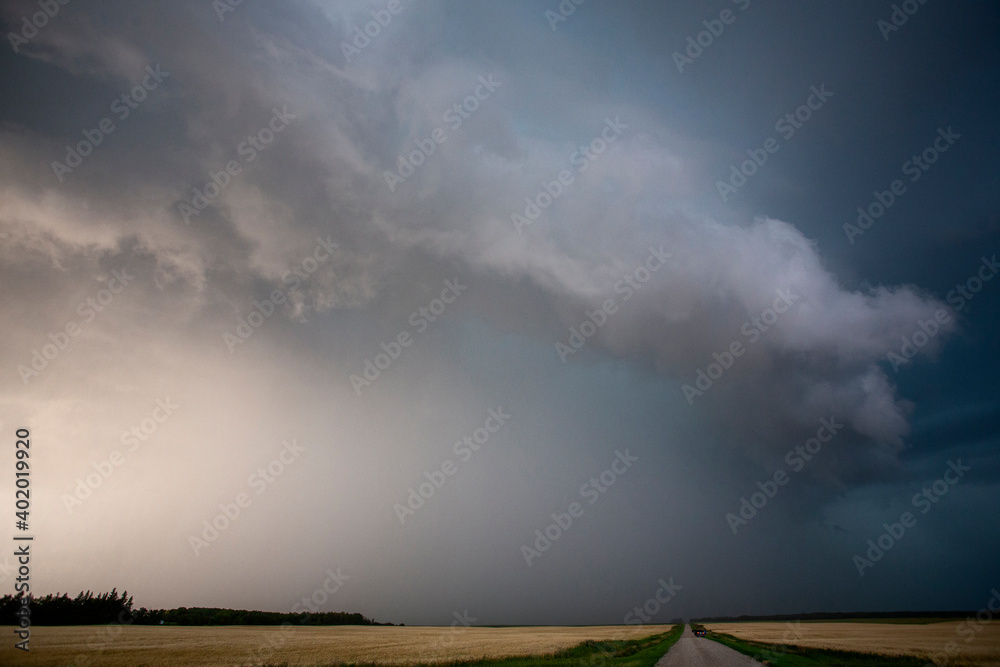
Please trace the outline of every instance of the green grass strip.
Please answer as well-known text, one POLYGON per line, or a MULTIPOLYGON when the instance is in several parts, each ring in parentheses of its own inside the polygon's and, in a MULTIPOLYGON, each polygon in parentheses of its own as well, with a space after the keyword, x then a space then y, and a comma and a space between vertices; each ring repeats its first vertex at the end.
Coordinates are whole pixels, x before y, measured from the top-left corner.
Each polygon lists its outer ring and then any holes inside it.
MULTIPOLYGON (((540 665, 546 667, 653 667, 659 660, 681 637, 684 625, 675 625, 670 631, 638 639, 626 640, 590 640, 573 647, 550 654, 469 661, 465 660, 407 665, 406 667, 532 667, 540 665)), ((384 663, 366 663, 332 664, 328 667, 405 667, 402 665, 388 665, 384 663)), ((284 665, 271 663, 264 667, 288 667, 284 665)))
POLYGON ((792 645, 772 644, 740 639, 731 635, 709 631, 706 637, 753 658, 766 665, 773 667, 924 667, 929 661, 915 657, 886 656, 878 654, 802 647, 792 645))

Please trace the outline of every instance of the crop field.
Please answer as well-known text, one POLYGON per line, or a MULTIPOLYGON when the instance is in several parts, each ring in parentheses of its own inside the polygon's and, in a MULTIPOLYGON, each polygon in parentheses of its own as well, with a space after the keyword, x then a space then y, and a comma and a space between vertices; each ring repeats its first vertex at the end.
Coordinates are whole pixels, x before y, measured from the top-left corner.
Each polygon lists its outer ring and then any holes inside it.
POLYGON ((705 627, 710 630, 735 636, 741 639, 777 644, 787 643, 805 647, 852 651, 895 656, 915 656, 929 661, 936 658, 950 667, 984 667, 1000 665, 1000 623, 969 624, 965 621, 951 621, 928 623, 907 623, 901 619, 899 623, 877 622, 803 622, 794 626, 798 634, 793 635, 786 622, 706 623, 705 627))
MULTIPOLYGON (((491 628, 329 626, 323 627, 230 626, 220 627, 128 626, 32 627, 30 654, 14 649, 12 640, 0 646, 0 664, 57 667, 80 665, 118 667, 214 667, 287 663, 289 667, 341 663, 381 663, 402 664, 545 654, 575 646, 587 640, 610 639, 633 639, 669 631, 670 625, 641 626, 537 627, 491 628)), ((0 634, 13 637, 13 627, 0 627, 0 634)))

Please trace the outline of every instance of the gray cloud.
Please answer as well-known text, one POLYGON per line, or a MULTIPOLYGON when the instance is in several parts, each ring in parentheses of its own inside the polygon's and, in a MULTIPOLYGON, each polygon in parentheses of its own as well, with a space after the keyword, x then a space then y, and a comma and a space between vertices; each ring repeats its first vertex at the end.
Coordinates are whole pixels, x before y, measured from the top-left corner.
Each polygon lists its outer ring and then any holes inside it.
MULTIPOLYGON (((624 82, 578 32, 595 29, 583 13, 554 35, 535 9, 521 4, 502 18, 486 5, 455 18, 450 3, 409 4, 347 63, 343 48, 380 3, 354 2, 271 7, 245 3, 220 21, 208 5, 107 4, 98 9, 67 5, 17 56, 9 80, 73 81, 71 105, 42 85, 28 92, 37 117, 9 110, 0 121, 0 277, 6 289, 0 313, 11 326, 0 344, 8 369, 1 382, 5 425, 28 423, 43 443, 47 493, 37 506, 60 563, 102 557, 108 567, 52 565, 47 583, 64 588, 143 587, 151 605, 247 605, 282 609, 338 564, 353 574, 335 605, 394 621, 445 622, 451 611, 481 605, 483 622, 616 622, 660 577, 675 573, 693 597, 668 614, 771 610, 787 599, 800 609, 808 600, 788 590, 763 591, 734 574, 719 577, 735 588, 732 602, 717 595, 700 553, 712 553, 716 571, 741 558, 777 578, 786 559, 775 545, 794 530, 817 538, 800 553, 838 571, 856 529, 824 529, 831 506, 845 511, 829 525, 848 525, 869 485, 918 479, 907 450, 916 403, 886 357, 936 316, 938 327, 914 361, 926 365, 945 352, 961 321, 941 292, 912 277, 861 284, 812 237, 820 223, 809 212, 720 206, 712 187, 721 167, 746 148, 650 101, 644 83, 624 82), (788 493, 735 549, 722 515, 831 415, 846 427, 788 493), (597 503, 536 568, 526 569, 517 549, 626 445, 644 462, 597 503), (406 525, 391 510, 496 404, 510 407, 513 421, 406 525), (204 552, 194 555, 188 541, 294 436, 306 451, 204 552), (167 395, 182 406, 80 507, 68 512, 62 499, 167 395), (60 182, 51 166, 107 116, 116 128, 60 182), (403 332, 415 339, 359 396, 350 380, 403 332), (170 72, 126 118, 117 118, 112 103, 147 77, 149 65, 170 72), (411 316, 439 296, 445 280, 459 280, 468 290, 422 330, 411 316), (262 564, 287 557, 298 570, 256 592, 232 592, 262 578, 262 564), (577 351, 570 336, 610 299, 614 310, 577 351), (102 294, 119 271, 135 277, 98 312, 79 305, 102 294), (49 345, 60 349, 26 381, 20 371, 49 345), (80 329, 62 348, 55 341, 71 322, 80 329), (288 125, 273 131, 276 109, 288 125), (279 293, 284 303, 259 306, 279 293)), ((759 181, 781 192, 837 187, 788 174, 777 165, 759 181)), ((792 80, 774 88, 775 103, 746 103, 768 120, 801 90, 792 80)), ((820 595, 834 607, 874 604, 874 592, 825 589, 820 595)), ((9 27, 34 5, 12 3, 3 12, 9 27)), ((732 85, 704 57, 704 80, 732 85)), ((610 44, 628 43, 616 22, 610 44)))

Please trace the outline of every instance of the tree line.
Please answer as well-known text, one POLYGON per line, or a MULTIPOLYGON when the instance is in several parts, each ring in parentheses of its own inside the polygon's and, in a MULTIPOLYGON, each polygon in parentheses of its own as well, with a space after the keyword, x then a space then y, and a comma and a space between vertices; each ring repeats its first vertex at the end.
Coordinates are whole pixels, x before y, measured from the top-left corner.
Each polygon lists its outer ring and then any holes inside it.
POLYGON ((910 618, 918 619, 939 618, 954 618, 958 619, 970 616, 974 616, 977 612, 957 611, 896 611, 894 612, 818 612, 777 615, 752 615, 707 617, 692 619, 692 623, 758 622, 793 621, 852 620, 867 619, 887 619, 910 618))
MULTIPOLYGON (((289 613, 196 607, 192 608, 158 609, 134 608, 133 597, 126 592, 119 594, 115 588, 109 593, 95 594, 88 590, 71 599, 66 593, 29 598, 31 624, 47 626, 66 625, 90 625, 116 623, 142 625, 197 625, 201 626, 240 625, 279 625, 285 623, 297 625, 393 625, 389 623, 379 623, 358 613, 341 612, 289 613)), ((22 607, 24 593, 0 597, 0 625, 17 625, 15 613, 22 607)))

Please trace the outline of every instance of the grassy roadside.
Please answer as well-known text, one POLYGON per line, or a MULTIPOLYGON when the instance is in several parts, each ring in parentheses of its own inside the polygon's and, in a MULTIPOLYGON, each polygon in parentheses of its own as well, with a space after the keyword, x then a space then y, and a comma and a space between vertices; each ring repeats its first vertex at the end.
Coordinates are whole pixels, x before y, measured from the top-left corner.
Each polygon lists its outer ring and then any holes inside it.
POLYGON ((765 643, 740 639, 731 635, 709 631, 706 637, 746 655, 750 656, 766 665, 777 667, 924 667, 929 661, 914 657, 902 657, 834 650, 765 643))
MULTIPOLYGON (((405 667, 534 667, 540 665, 546 667, 652 667, 681 637, 684 625, 676 625, 668 632, 632 640, 616 640, 586 641, 574 647, 546 655, 463 661, 424 663, 405 667)), ((338 665, 329 667, 404 667, 381 664, 365 663, 354 663, 347 665, 338 665)), ((265 667, 282 667, 274 664, 265 667)))
POLYGON ((859 618, 839 619, 833 621, 819 620, 802 620, 801 622, 805 624, 812 623, 828 623, 832 622, 843 623, 878 624, 901 625, 928 625, 938 623, 960 621, 964 618, 948 617, 904 617, 882 618, 871 618, 857 617, 859 618))

